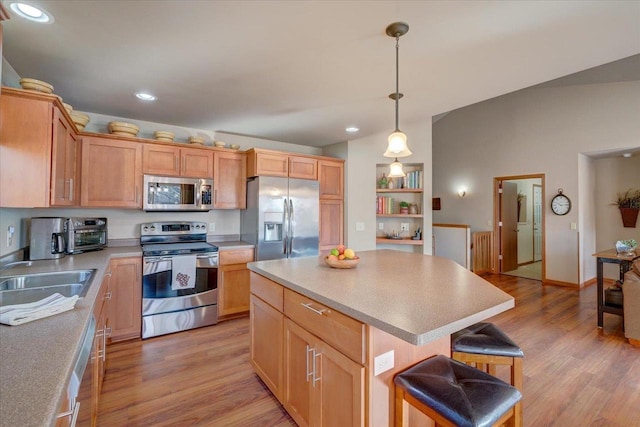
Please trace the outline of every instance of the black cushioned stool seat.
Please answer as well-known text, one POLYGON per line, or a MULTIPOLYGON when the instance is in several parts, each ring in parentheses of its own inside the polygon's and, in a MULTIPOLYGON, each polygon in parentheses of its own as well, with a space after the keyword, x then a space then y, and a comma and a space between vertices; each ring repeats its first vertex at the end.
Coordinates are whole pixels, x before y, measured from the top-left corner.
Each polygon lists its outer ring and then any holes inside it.
MULTIPOLYGON (((510 367, 510 384, 515 387, 521 392, 523 391, 523 360, 524 354, 521 348, 517 345, 502 331, 492 323, 480 322, 453 334, 451 341, 452 358, 456 360, 477 368, 496 376, 496 365, 506 365, 510 367)), ((522 412, 522 403, 517 403, 516 410, 521 418, 522 412)))
POLYGON ((506 422, 510 425, 521 426, 522 420, 515 410, 515 406, 522 398, 521 393, 514 387, 491 375, 442 355, 438 355, 421 362, 396 375, 394 379, 396 398, 396 427, 402 426, 404 419, 404 400, 434 420, 437 426, 456 426, 460 427, 475 426, 488 426, 499 425, 506 422))

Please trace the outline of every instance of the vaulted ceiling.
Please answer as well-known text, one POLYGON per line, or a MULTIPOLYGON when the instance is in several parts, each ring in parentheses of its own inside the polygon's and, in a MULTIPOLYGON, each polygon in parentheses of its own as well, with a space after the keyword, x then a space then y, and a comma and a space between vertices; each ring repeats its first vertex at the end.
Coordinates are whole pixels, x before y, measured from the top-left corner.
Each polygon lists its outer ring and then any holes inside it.
POLYGON ((77 110, 200 129, 235 133, 312 146, 320 146, 394 129, 394 104, 387 96, 395 89, 395 40, 384 34, 387 24, 405 20, 411 29, 400 41, 400 91, 405 94, 400 103, 400 124, 425 120, 447 111, 640 53, 640 1, 208 1, 26 1, 43 7, 55 17, 54 24, 34 24, 12 14, 4 24, 4 57, 20 76, 44 80, 54 85, 55 91, 77 110), (142 89, 159 97, 155 103, 140 102, 132 95, 142 89), (360 132, 354 136, 345 133, 345 126, 359 126, 360 132))

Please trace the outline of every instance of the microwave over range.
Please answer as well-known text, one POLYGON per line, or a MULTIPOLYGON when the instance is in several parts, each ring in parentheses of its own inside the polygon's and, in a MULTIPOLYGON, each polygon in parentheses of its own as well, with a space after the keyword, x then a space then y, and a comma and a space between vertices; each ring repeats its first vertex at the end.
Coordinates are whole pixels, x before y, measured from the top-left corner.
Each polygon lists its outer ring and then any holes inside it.
POLYGON ((207 211, 212 209, 213 179, 207 179, 171 177, 150 175, 144 175, 143 208, 146 211, 207 211))

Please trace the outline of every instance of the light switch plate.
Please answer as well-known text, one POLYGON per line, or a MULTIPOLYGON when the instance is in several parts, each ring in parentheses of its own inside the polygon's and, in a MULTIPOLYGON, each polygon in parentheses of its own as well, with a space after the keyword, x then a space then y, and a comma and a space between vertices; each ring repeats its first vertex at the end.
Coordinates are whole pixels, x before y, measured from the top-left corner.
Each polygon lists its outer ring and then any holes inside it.
POLYGON ((379 222, 378 226, 379 228, 379 230, 383 230, 384 228, 384 224, 383 222, 379 222))
POLYGON ((210 222, 209 225, 209 232, 215 232, 215 224, 214 222, 210 222))
POLYGON ((365 226, 364 222, 356 222, 355 227, 356 225, 356 231, 365 231, 365 226))
POLYGON ((374 358, 374 377, 393 368, 394 366, 394 350, 391 350, 374 358))
POLYGON ((409 223, 401 223, 400 230, 403 231, 409 231, 409 223))

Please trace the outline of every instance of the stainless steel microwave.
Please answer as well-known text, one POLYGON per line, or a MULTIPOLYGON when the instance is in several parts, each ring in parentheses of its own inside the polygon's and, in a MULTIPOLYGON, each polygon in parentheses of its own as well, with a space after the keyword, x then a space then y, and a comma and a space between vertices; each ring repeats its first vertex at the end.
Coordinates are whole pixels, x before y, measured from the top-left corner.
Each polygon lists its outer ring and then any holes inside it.
POLYGON ((207 211, 213 208, 212 201, 213 183, 213 179, 204 179, 172 177, 148 175, 144 175, 143 208, 146 211, 207 211))

